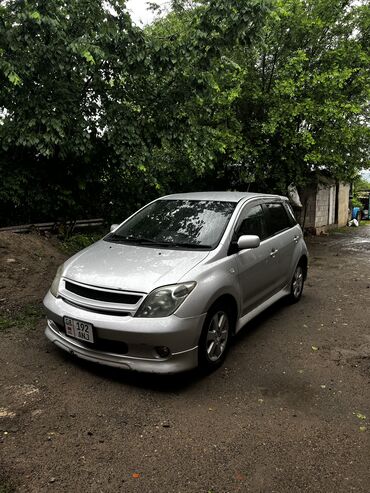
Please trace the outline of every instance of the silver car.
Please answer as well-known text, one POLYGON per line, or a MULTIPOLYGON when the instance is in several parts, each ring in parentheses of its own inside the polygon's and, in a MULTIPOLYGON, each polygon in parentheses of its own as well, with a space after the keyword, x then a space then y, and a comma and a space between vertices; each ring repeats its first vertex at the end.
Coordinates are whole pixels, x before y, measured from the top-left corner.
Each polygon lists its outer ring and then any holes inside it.
POLYGON ((170 195, 153 201, 120 224, 112 227, 110 233, 99 241, 73 256, 59 268, 51 287, 44 300, 47 317, 46 337, 60 348, 81 358, 102 364, 133 370, 160 373, 174 373, 200 366, 210 370, 220 365, 225 358, 231 339, 247 322, 281 298, 287 296, 293 303, 300 299, 307 273, 308 254, 301 229, 295 219, 287 198, 276 195, 232 192, 205 192, 170 195))

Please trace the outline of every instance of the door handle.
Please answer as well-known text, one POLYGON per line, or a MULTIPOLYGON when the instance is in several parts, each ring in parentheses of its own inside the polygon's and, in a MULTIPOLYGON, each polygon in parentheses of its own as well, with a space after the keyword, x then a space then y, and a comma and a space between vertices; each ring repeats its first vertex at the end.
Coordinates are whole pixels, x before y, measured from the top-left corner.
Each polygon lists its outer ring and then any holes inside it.
POLYGON ((297 235, 293 237, 293 241, 296 243, 298 243, 300 237, 297 235))
POLYGON ((278 252, 278 249, 274 249, 270 252, 270 256, 274 258, 278 252))

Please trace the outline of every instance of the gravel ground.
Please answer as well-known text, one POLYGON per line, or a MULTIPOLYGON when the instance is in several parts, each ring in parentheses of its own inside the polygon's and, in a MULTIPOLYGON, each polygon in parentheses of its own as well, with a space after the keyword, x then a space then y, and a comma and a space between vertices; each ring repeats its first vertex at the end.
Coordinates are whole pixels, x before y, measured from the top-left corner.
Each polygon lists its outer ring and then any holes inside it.
POLYGON ((117 371, 76 360, 51 345, 43 336, 44 321, 38 315, 22 324, 22 318, 12 327, 3 326, 21 311, 24 303, 37 300, 47 289, 62 255, 44 239, 33 239, 27 254, 27 239, 19 243, 14 236, 0 237, 0 282, 3 324, 0 333, 0 491, 39 492, 202 492, 207 493, 244 492, 370 492, 370 226, 309 240, 310 270, 302 300, 292 307, 282 301, 249 324, 235 340, 224 366, 206 378, 193 373, 170 377, 158 377, 117 371), (35 248, 39 240, 39 267, 35 267, 35 248))

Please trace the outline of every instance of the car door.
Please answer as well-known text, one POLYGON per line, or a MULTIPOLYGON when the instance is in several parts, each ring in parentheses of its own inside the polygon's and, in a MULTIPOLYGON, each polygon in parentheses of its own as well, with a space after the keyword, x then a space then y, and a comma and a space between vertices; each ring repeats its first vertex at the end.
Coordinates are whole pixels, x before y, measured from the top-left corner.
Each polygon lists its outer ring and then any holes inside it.
POLYGON ((295 227, 296 223, 289 215, 286 208, 282 202, 274 201, 276 202, 266 203, 262 206, 266 212, 267 227, 268 235, 273 241, 275 252, 274 258, 275 264, 274 266, 276 274, 276 283, 274 288, 277 292, 284 287, 290 281, 292 258, 293 258, 299 237, 298 231, 295 227))
POLYGON ((276 238, 269 238, 265 217, 268 211, 263 209, 262 204, 247 204, 242 211, 237 222, 233 239, 234 243, 241 235, 256 235, 260 237, 261 242, 258 248, 239 251, 235 254, 235 258, 241 295, 242 316, 270 297, 273 293, 279 279, 276 257, 273 253, 277 246, 276 238))

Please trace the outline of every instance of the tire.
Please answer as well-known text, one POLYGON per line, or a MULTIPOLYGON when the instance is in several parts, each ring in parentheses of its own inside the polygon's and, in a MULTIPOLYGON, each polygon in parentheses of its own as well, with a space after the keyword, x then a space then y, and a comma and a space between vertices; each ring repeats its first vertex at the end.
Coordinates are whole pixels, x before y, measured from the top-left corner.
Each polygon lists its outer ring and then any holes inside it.
POLYGON ((291 290, 289 295, 289 299, 290 303, 297 303, 301 298, 303 290, 304 284, 304 271, 303 266, 300 262, 296 268, 294 272, 291 284, 291 290))
POLYGON ((232 331, 233 320, 229 308, 228 310, 224 304, 215 304, 208 312, 203 327, 201 336, 199 342, 198 357, 199 363, 199 367, 207 371, 211 371, 219 367, 224 361, 229 348, 232 331))

